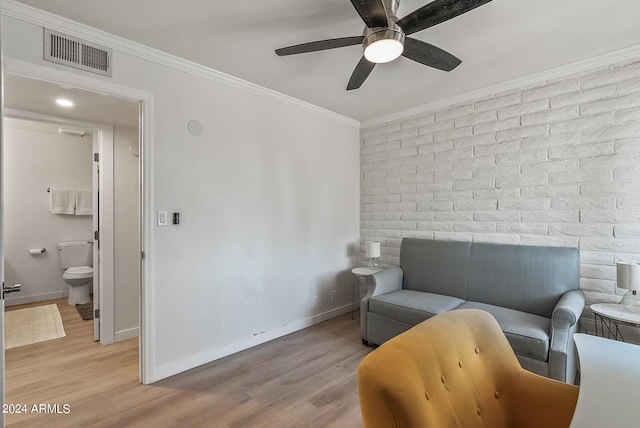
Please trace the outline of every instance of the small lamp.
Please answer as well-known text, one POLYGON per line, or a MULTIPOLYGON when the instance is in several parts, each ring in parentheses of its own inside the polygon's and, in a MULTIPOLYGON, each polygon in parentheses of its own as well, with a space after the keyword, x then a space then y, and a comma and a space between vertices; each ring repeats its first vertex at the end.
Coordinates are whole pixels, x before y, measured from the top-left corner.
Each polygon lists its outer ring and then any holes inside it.
POLYGON ((617 287, 629 290, 623 297, 619 303, 627 310, 631 312, 640 313, 640 297, 637 293, 640 288, 640 265, 636 263, 622 263, 620 262, 616 264, 617 270, 617 287))
POLYGON ((375 258, 380 257, 380 241, 373 241, 371 242, 367 242, 365 250, 366 254, 366 257, 371 259, 368 264, 368 266, 373 268, 377 268, 380 266, 375 258))

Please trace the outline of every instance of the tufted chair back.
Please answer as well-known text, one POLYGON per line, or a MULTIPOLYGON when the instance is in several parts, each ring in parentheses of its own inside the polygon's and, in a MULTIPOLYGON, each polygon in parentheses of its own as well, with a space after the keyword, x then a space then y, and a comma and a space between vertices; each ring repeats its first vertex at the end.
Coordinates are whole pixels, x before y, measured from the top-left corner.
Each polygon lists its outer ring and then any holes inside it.
POLYGON ((434 317, 393 338, 365 357, 358 368, 358 389, 364 427, 447 428, 451 427, 522 428, 536 428, 569 427, 579 392, 577 387, 536 375, 522 369, 498 324, 490 314, 479 310, 454 310, 434 317))

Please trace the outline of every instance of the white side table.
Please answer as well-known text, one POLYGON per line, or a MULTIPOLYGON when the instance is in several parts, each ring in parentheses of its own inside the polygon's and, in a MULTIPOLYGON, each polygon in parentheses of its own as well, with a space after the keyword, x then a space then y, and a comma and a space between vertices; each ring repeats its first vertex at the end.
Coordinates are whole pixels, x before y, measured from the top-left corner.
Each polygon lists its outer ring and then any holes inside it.
POLYGON ((605 337, 605 328, 607 335, 606 337, 624 341, 624 339, 618 327, 619 323, 621 323, 636 326, 640 326, 640 313, 631 312, 627 310, 622 306, 618 304, 601 303, 590 305, 591 310, 594 312, 594 320, 596 332, 596 336, 598 336, 598 320, 600 324, 602 337, 605 337))
MULTIPOLYGON (((359 285, 358 289, 359 292, 364 284, 366 287, 366 277, 375 273, 383 269, 378 268, 365 267, 358 267, 351 270, 353 275, 352 290, 352 320, 354 319, 355 305, 356 300, 355 295, 356 281, 359 285)), ((359 293, 360 298, 360 292, 359 293)))
POLYGON ((577 403, 570 428, 600 427, 633 428, 639 427, 637 409, 640 392, 640 346, 611 340, 584 334, 574 334, 574 339, 579 358, 581 378, 577 403))

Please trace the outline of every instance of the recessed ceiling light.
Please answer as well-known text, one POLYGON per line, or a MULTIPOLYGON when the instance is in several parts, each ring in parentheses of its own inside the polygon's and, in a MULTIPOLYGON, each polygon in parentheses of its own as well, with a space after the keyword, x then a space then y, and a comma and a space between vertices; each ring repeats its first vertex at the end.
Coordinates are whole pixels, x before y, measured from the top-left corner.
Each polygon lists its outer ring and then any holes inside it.
POLYGON ((71 107, 75 104, 70 100, 61 98, 57 99, 56 98, 56 103, 61 106, 66 107, 71 107))

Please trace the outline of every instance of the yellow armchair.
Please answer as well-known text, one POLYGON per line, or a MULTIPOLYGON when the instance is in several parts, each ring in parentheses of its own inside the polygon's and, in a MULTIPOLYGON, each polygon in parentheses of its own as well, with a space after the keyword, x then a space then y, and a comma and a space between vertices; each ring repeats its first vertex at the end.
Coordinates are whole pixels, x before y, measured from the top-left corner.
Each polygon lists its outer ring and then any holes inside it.
POLYGON ((358 390, 364 427, 438 428, 459 427, 514 428, 556 428, 569 427, 577 401, 578 387, 540 376, 522 369, 503 333, 494 318, 488 313, 478 310, 454 310, 431 318, 383 344, 364 358, 358 369, 358 390))

